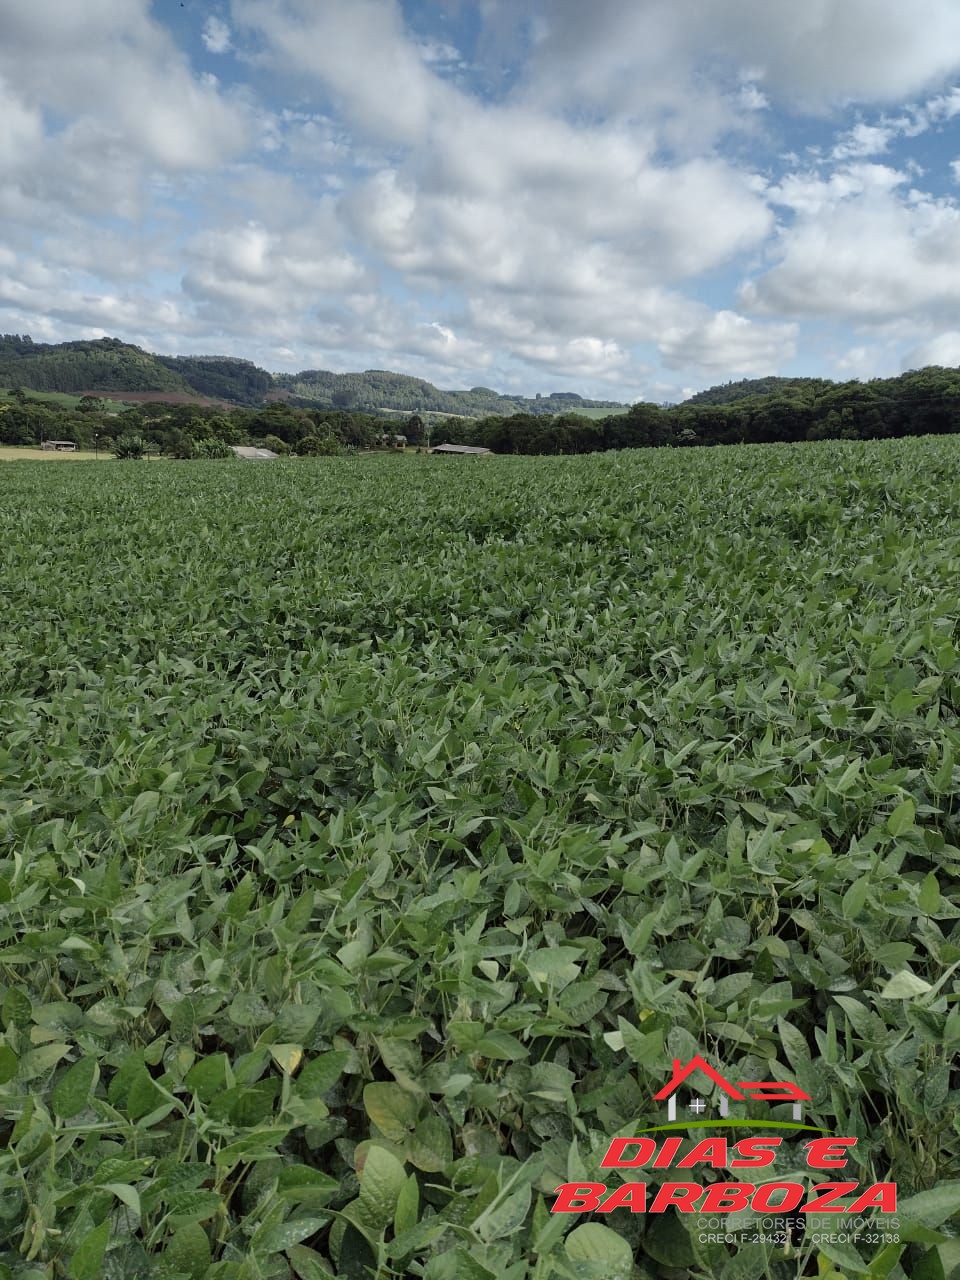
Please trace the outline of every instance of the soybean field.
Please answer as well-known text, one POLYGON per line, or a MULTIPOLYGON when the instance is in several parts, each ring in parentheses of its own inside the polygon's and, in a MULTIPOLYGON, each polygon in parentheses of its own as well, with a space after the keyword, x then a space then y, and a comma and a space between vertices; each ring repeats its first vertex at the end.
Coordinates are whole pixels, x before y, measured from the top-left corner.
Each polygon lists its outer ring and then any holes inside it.
MULTIPOLYGON (((949 1277, 960 1259, 960 441, 930 439, 653 450, 564 458, 339 457, 274 462, 7 464, 0 471, 0 1027, 0 1277, 21 1280, 300 1280, 422 1277, 429 1280, 791 1280, 795 1276, 949 1277), (559 1183, 621 1181, 598 1164, 611 1139, 664 1121, 657 1093, 677 1061, 707 1054, 733 1080, 794 1080, 809 1096, 804 1122, 858 1138, 845 1178, 899 1184, 897 1240, 816 1245, 800 1231, 783 1243, 721 1241, 702 1242, 688 1213, 551 1214, 559 1183)), ((771 1176, 810 1178, 792 1136, 771 1176)), ((789 1107, 750 1103, 751 1114, 789 1120, 789 1107)), ((670 1170, 620 1171, 656 1186, 670 1170)), ((737 1177, 699 1168, 679 1177, 737 1177)))

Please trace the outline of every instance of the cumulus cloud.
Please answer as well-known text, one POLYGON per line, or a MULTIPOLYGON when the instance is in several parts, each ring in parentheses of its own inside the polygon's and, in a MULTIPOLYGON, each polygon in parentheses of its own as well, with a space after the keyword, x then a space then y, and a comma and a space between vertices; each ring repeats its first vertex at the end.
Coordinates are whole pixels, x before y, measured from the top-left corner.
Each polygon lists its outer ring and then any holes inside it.
POLYGON ((462 59, 459 50, 453 45, 446 42, 434 40, 425 40, 418 42, 417 47, 421 57, 427 64, 448 65, 456 65, 461 63, 462 59))
MULTIPOLYGON (((636 328, 637 297, 668 282, 691 278, 759 245, 772 228, 773 218, 756 177, 711 154, 666 162, 657 155, 656 131, 633 121, 574 125, 534 101, 481 102, 437 76, 404 31, 397 5, 331 2, 321 9, 293 0, 278 7, 263 0, 235 0, 233 16, 257 32, 277 62, 294 61, 301 72, 335 91, 345 118, 355 130, 401 146, 390 163, 354 185, 342 201, 343 218, 356 239, 421 288, 465 290, 482 300, 482 315, 528 317, 536 332, 526 336, 515 327, 482 330, 489 341, 509 342, 512 353, 532 363, 587 370, 602 377, 630 361, 621 344, 636 328)), ((663 313, 643 326, 644 338, 655 337, 663 313)))
POLYGON ((892 126, 872 126, 861 122, 854 126, 834 147, 831 154, 833 159, 840 161, 871 156, 886 151, 896 131, 892 126))
POLYGON ((794 355, 797 330, 796 324, 760 325, 732 311, 720 311, 691 324, 673 326, 662 334, 659 344, 667 366, 674 369, 695 368, 707 373, 747 376, 754 374, 758 375, 780 367, 794 355))
POLYGON ((56 322, 78 329, 96 330, 94 337, 121 332, 133 339, 152 331, 171 333, 192 328, 189 316, 177 298, 151 296, 145 290, 134 289, 115 292, 105 289, 84 289, 81 277, 67 267, 55 266, 36 258, 18 255, 0 246, 0 303, 26 322, 19 329, 32 332, 55 332, 56 322))
POLYGON ((330 217, 322 217, 309 225, 277 234, 255 222, 198 234, 187 249, 191 265, 183 279, 184 292, 212 315, 230 311, 234 322, 254 323, 258 317, 295 316, 324 302, 328 295, 361 288, 367 280, 364 268, 349 252, 331 245, 332 231, 330 217))
POLYGON ((830 154, 830 159, 839 162, 868 157, 886 152, 894 140, 901 138, 914 138, 932 129, 939 130, 960 112, 960 88, 951 88, 949 92, 936 95, 922 103, 910 103, 899 114, 891 116, 884 113, 874 125, 862 120, 840 135, 830 154))
POLYGON ((228 24, 220 18, 212 15, 206 19, 202 34, 203 44, 213 54, 225 54, 231 47, 231 30, 228 24))
POLYGON ((260 34, 274 66, 317 80, 335 94, 358 126, 387 141, 414 143, 426 134, 433 112, 457 105, 456 91, 429 69, 416 44, 407 35, 399 5, 388 0, 330 0, 319 6, 308 0, 233 0, 232 11, 235 21, 260 34))
POLYGON ((744 306, 759 313, 841 317, 865 323, 883 323, 908 313, 933 318, 954 315, 960 290, 960 206, 952 200, 930 196, 906 186, 906 176, 884 165, 859 165, 826 180, 793 174, 770 197, 788 204, 798 213, 794 222, 780 231, 773 266, 746 284, 740 294, 744 306))
POLYGON ((34 156, 43 136, 42 116, 38 109, 27 105, 0 76, 0 165, 9 177, 17 167, 34 156))
POLYGON ((960 8, 948 0, 812 0, 804 6, 769 5, 768 0, 647 0, 640 6, 613 0, 532 0, 414 11, 393 0, 225 0, 207 12, 199 32, 204 51, 220 58, 217 78, 192 65, 185 50, 197 46, 197 20, 145 0, 0 0, 0 260, 3 324, 39 334, 115 331, 163 349, 217 349, 290 363, 399 367, 466 386, 478 375, 520 389, 546 372, 559 384, 664 398, 703 379, 778 372, 795 356, 807 318, 847 324, 834 364, 953 350, 960 208, 954 198, 919 189, 923 171, 900 153, 908 139, 946 129, 960 112, 960 8), (813 112, 831 121, 835 138, 815 151, 796 142, 806 161, 778 158, 785 111, 798 131, 813 112), (882 341, 852 331, 885 327, 882 341))
POLYGON ((649 0, 641 5, 625 5, 619 0, 596 0, 587 7, 578 0, 553 0, 547 5, 531 5, 541 16, 543 34, 534 52, 538 91, 555 100, 569 94, 629 110, 662 103, 681 108, 683 97, 695 81, 694 70, 708 61, 727 65, 733 74, 746 68, 763 73, 765 93, 778 102, 820 112, 839 103, 893 103, 937 85, 960 65, 960 10, 952 0, 917 0, 908 7, 899 0, 811 0, 801 5, 777 5, 765 0, 726 0, 705 6, 700 0, 649 0))
POLYGON ((65 138, 77 138, 99 150, 101 163, 107 167, 120 155, 174 170, 201 169, 217 165, 244 149, 250 122, 240 106, 227 100, 211 81, 195 75, 167 32, 151 16, 146 0, 87 0, 81 7, 68 0, 34 0, 29 4, 0 0, 0 73, 29 109, 44 108, 66 119, 65 138))
POLYGON ((739 93, 739 103, 746 111, 761 111, 770 108, 770 99, 753 83, 747 83, 742 86, 739 93))
POLYGON ((940 333, 915 347, 908 352, 903 362, 904 369, 918 368, 929 365, 948 367, 960 367, 960 331, 953 329, 940 333))

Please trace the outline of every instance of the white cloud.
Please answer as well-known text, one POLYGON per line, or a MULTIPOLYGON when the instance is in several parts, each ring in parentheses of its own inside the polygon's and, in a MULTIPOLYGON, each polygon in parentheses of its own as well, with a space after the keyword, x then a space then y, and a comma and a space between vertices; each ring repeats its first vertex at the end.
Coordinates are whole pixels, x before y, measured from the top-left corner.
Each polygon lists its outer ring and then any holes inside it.
POLYGON ((87 0, 80 6, 69 0, 33 0, 28 4, 0 0, 0 72, 31 110, 41 106, 68 121, 63 136, 72 147, 75 140, 87 149, 89 162, 106 168, 118 163, 152 164, 172 171, 211 168, 239 153, 247 143, 249 123, 243 107, 226 99, 214 84, 195 75, 165 30, 151 17, 145 0, 87 0))
POLYGON ((755 84, 749 83, 742 86, 739 93, 739 104, 745 111, 761 111, 770 108, 770 100, 755 84))
POLYGON ((228 52, 231 47, 231 30, 228 24, 218 17, 211 15, 205 21, 202 35, 203 43, 211 53, 219 55, 228 52))
POLYGON ((794 174, 770 195, 797 210, 797 220, 780 232, 771 268, 744 286, 740 294, 746 307, 767 314, 845 317, 858 322, 879 324, 904 315, 933 318, 955 314, 960 290, 960 206, 956 201, 934 198, 912 189, 903 190, 905 176, 882 165, 859 165, 826 181, 794 174))
MULTIPOLYGON (((687 304, 660 287, 707 271, 760 244, 774 224, 759 180, 715 156, 697 156, 667 164, 657 158, 654 131, 625 122, 574 126, 534 102, 483 103, 443 80, 424 65, 423 50, 405 35, 397 5, 329 2, 322 9, 292 0, 278 7, 261 0, 234 0, 233 17, 256 30, 276 62, 290 63, 335 94, 352 129, 398 145, 391 163, 352 187, 343 200, 343 216, 355 238, 417 288, 466 290, 472 299, 467 320, 487 343, 507 347, 517 359, 605 378, 630 363, 624 342, 634 335, 649 341, 681 311, 687 318, 683 333, 696 363, 708 359, 710 342, 730 350, 729 320, 711 329, 705 307, 690 321, 687 304), (637 308, 651 310, 638 325, 637 308)), ((737 354, 747 368, 783 350, 783 338, 744 321, 737 354)))
POLYGON ((0 164, 8 178, 16 167, 33 156, 41 142, 43 134, 42 117, 37 108, 28 106, 0 77, 0 164))
POLYGON ((763 375, 777 372, 795 353, 797 325, 785 324, 763 326, 731 311, 720 311, 696 323, 671 327, 661 335, 659 344, 667 366, 676 369, 695 368, 709 374, 727 373, 731 376, 763 375))
POLYGON ((405 367, 464 386, 477 378, 522 388, 533 372, 629 395, 645 384, 659 400, 702 379, 767 373, 783 368, 797 350, 799 319, 837 319, 838 370, 897 360, 903 351, 952 351, 960 276, 960 203, 919 190, 923 170, 902 154, 904 140, 947 128, 960 112, 960 6, 949 0, 812 0, 792 7, 763 0, 517 1, 477 4, 485 27, 466 41, 454 8, 439 16, 423 5, 411 31, 399 0, 229 0, 208 8, 200 38, 211 55, 232 52, 229 86, 197 71, 150 0, 0 0, 0 251, 6 255, 0 302, 17 327, 51 335, 51 316, 67 336, 83 326, 142 338, 162 349, 223 349, 265 359, 405 367), (785 110, 798 133, 808 111, 829 117, 836 136, 802 162, 775 160, 785 110))
POLYGON ((456 65, 462 62, 461 54, 455 46, 449 43, 435 40, 424 40, 417 43, 417 48, 423 61, 429 64, 448 65, 456 65))
MULTIPOLYGON (((896 116, 883 115, 875 125, 860 121, 851 129, 841 134, 830 154, 832 160, 839 162, 885 153, 896 138, 915 138, 930 130, 939 128, 960 114, 960 88, 952 88, 949 92, 938 95, 921 104, 908 104, 903 112, 896 116)), ((919 166, 911 160, 915 168, 920 172, 919 166)))
POLYGON ((876 374, 885 358, 881 348, 874 344, 860 344, 850 348, 835 357, 832 362, 833 369, 844 380, 865 379, 876 374))
POLYGON ((834 147, 831 154, 834 160, 840 161, 871 156, 886 151, 896 132, 895 128, 888 126, 872 126, 861 122, 854 126, 834 147))
POLYGON ((784 206, 799 214, 813 217, 826 210, 831 210, 851 198, 890 191, 906 182, 906 175, 892 167, 871 163, 847 165, 824 178, 816 171, 786 173, 778 184, 767 189, 768 199, 774 204, 784 206))
POLYGON ((183 291, 210 316, 230 312, 233 323, 254 324, 259 316, 280 316, 294 322, 303 312, 326 301, 329 295, 362 288, 367 276, 362 266, 349 252, 335 246, 336 232, 328 212, 308 225, 278 235, 257 222, 198 234, 189 247, 190 267, 183 279, 183 291))
POLYGON ((907 353, 902 365, 905 369, 918 368, 929 365, 948 367, 960 367, 960 331, 953 329, 940 333, 917 346, 907 353))
POLYGON ((925 105, 924 114, 927 119, 935 123, 948 122, 960 113, 960 87, 952 87, 948 93, 942 94, 932 99, 925 105))
MULTIPOLYGON (((700 0, 648 0, 642 5, 624 5, 621 0, 595 0, 587 7, 578 0, 555 0, 542 10, 547 28, 534 53, 539 92, 552 100, 573 96, 626 110, 664 106, 680 109, 695 80, 695 72, 707 62, 763 76, 765 93, 779 103, 819 112, 839 103, 896 102, 935 86, 960 66, 960 10, 953 0, 917 0, 908 7, 899 0, 809 0, 803 4, 772 4, 767 0, 722 0, 706 5, 700 0)), ((700 108, 695 94, 690 109, 700 108)))
POLYGON ((269 51, 274 66, 319 80, 339 98, 356 125, 386 141, 414 143, 426 134, 434 111, 457 105, 456 91, 428 69, 415 43, 406 36, 402 14, 394 0, 328 0, 320 7, 311 0, 232 0, 234 21, 257 32, 269 51))

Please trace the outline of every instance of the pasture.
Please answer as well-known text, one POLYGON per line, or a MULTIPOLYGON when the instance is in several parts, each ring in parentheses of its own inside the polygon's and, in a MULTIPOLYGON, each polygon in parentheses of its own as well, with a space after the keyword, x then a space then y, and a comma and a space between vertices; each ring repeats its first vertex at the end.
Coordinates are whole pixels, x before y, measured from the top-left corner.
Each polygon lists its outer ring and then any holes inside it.
MULTIPOLYGON (((46 406, 72 410, 77 408, 83 398, 81 394, 77 394, 27 389, 26 394, 29 401, 42 403, 46 406)), ((127 394, 123 392, 124 400, 120 400, 108 392, 92 392, 102 400, 109 410, 120 411, 127 407, 127 394)), ((0 405, 17 402, 11 392, 12 388, 1 388, 0 393, 0 405)))
MULTIPOLYGON (((392 456, 304 459, 293 466, 2 467, 4 631, 0 667, 0 1276, 244 1280, 423 1276, 427 1280, 790 1280, 799 1275, 941 1276, 958 1263, 960 1198, 960 636, 960 440, 934 439, 640 451, 567 458, 398 463, 392 456), (794 1079, 810 1096, 804 1122, 858 1139, 846 1178, 899 1183, 897 1241, 750 1243, 750 1215, 729 1223, 739 1243, 701 1242, 687 1214, 550 1215, 554 1189, 565 1180, 618 1181, 597 1165, 611 1138, 664 1122, 658 1091, 676 1060, 707 1053, 733 1079, 794 1079)), ((810 1178, 793 1132, 771 1176, 810 1178)), ((790 1120, 789 1107, 751 1103, 751 1116, 790 1120)))
POLYGON ((72 452, 49 450, 44 450, 39 447, 0 445, 0 461, 38 461, 63 460, 78 461, 103 460, 112 458, 112 452, 108 447, 99 451, 78 449, 72 452))

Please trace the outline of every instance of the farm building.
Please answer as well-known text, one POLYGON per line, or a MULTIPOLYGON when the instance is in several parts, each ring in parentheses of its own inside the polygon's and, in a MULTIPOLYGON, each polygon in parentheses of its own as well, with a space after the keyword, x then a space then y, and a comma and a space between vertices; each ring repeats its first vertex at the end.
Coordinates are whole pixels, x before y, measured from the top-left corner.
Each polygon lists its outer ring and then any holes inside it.
POLYGON ((41 448, 45 450, 71 452, 76 450, 76 445, 74 441, 56 440, 46 440, 41 443, 41 448))
POLYGON ((492 451, 486 448, 471 446, 451 444, 443 444, 432 449, 430 453, 445 455, 468 455, 472 456, 491 455, 492 451))
POLYGON ((265 460, 276 459, 279 455, 275 452, 266 448, 250 446, 239 446, 235 445, 231 447, 232 451, 236 457, 251 460, 265 460))

